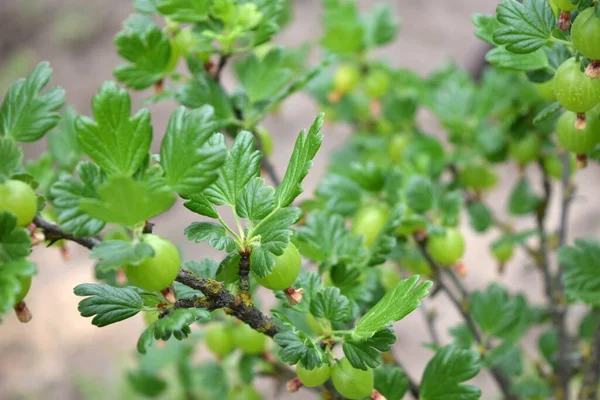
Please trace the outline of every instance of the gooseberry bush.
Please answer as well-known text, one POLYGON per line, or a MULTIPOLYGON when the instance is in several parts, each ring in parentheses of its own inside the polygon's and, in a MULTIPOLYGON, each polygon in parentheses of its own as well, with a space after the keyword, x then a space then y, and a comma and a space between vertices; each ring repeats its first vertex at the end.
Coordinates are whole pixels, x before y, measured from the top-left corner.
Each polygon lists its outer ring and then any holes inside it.
POLYGON ((425 77, 373 57, 370 51, 394 41, 399 25, 388 6, 379 5, 362 15, 352 0, 323 0, 323 35, 318 44, 322 60, 307 67, 308 45, 293 49, 276 46, 274 38, 290 17, 290 6, 285 0, 134 0, 136 13, 128 18, 113 42, 124 62, 113 70, 115 81, 103 83, 92 100, 91 117, 64 106, 65 94, 61 88, 45 90, 53 74, 48 63, 40 63, 28 76, 15 82, 4 96, 0 110, 0 311, 5 314, 12 308, 23 323, 33 317, 24 301, 38 267, 27 258, 35 246, 67 247, 70 241, 89 249, 98 282, 76 285, 80 313, 99 328, 142 314, 147 325, 137 341, 137 364, 124 376, 129 396, 200 399, 261 399, 255 380, 265 375, 286 384, 287 390, 320 393, 322 398, 458 400, 485 398, 528 399, 596 399, 600 370, 600 246, 594 238, 568 239, 569 212, 579 169, 600 159, 600 60, 600 4, 590 0, 502 0, 494 15, 474 15, 475 34, 492 47, 485 57, 489 64, 478 81, 449 62, 425 77), (518 250, 526 255, 542 277, 546 301, 539 303, 496 282, 482 290, 469 290, 463 279, 470 269, 461 260, 470 247, 463 236, 466 229, 494 236, 489 249, 502 275, 518 250), (451 341, 440 340, 434 309, 424 311, 431 357, 420 378, 409 376, 393 326, 434 296, 443 296, 462 318, 450 330, 451 341), (299 90, 310 93, 322 111, 298 136, 282 178, 269 160, 274 140, 261 121, 299 90), (161 236, 152 219, 169 211, 180 197, 190 214, 184 233, 191 242, 205 242, 221 254, 218 258, 194 259, 161 236), (329 126, 324 122, 350 125, 353 134, 333 155, 313 194, 298 195, 329 126), (130 91, 144 91, 146 103, 177 102, 155 155, 150 150, 154 133, 148 109, 132 110, 130 91), (498 167, 508 164, 517 166, 505 216, 491 210, 485 195, 499 183, 498 167), (431 112, 443 126, 444 135, 427 134, 418 124, 417 111, 431 112), (46 137, 47 152, 24 163, 22 145, 46 137), (485 394, 468 380, 488 373, 497 386, 485 394), (559 226, 549 226, 550 198, 560 195, 559 226), (222 84, 222 73, 228 67, 237 79, 235 90, 222 84), (195 352, 204 345, 215 359, 198 361, 195 352), (525 339, 536 339, 539 347, 534 355, 522 345, 525 339), (588 309, 583 317, 568 314, 575 307, 588 309), (577 319, 578 329, 570 328, 568 316, 577 319))

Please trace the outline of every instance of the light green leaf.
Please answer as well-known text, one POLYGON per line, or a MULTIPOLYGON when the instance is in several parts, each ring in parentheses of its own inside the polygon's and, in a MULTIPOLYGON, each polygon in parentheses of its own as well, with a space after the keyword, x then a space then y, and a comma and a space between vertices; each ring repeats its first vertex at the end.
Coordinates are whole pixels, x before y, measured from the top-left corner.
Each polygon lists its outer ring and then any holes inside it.
POLYGON ((250 103, 254 103, 272 98, 279 94, 290 81, 293 75, 291 70, 284 65, 283 51, 277 47, 268 52, 265 56, 259 58, 256 54, 253 53, 241 61, 235 64, 235 70, 240 81, 248 96, 250 103))
POLYGON ((239 194, 251 179, 259 175, 261 155, 260 151, 256 150, 255 145, 254 136, 249 132, 245 131, 241 131, 237 136, 231 149, 230 149, 224 164, 220 167, 218 180, 204 192, 205 196, 214 204, 218 205, 225 204, 235 205, 239 194))
POLYGON ((114 71, 115 78, 133 89, 144 89, 158 82, 168 72, 169 62, 172 50, 168 38, 164 32, 148 20, 151 23, 141 24, 125 23, 125 29, 115 36, 115 44, 118 54, 131 63, 130 64, 120 65, 114 71))
POLYGON ((156 5, 162 0, 134 0, 134 6, 135 10, 141 14, 147 15, 152 14, 157 14, 158 12, 156 8, 156 5))
POLYGON ((308 369, 313 369, 322 366, 328 359, 319 345, 303 332, 295 328, 282 314, 275 312, 275 315, 280 319, 284 319, 284 329, 274 337, 275 342, 281 347, 279 354, 282 361, 293 365, 299 363, 304 367, 308 369))
POLYGON ((559 251, 559 260, 564 269, 563 282, 567 296, 572 299, 577 300, 596 307, 600 305, 600 274, 598 273, 600 268, 600 244, 595 240, 590 238, 588 239, 576 239, 574 246, 568 246, 562 247, 559 251))
POLYGON ((131 109, 131 102, 130 97, 126 90, 118 88, 114 82, 105 82, 93 98, 92 109, 96 121, 84 116, 77 117, 76 128, 81 146, 91 159, 110 175, 131 175, 139 169, 147 156, 152 138, 152 129, 149 112, 145 109, 140 110, 133 118, 130 117, 131 109))
POLYGON ((498 21, 495 16, 480 14, 477 13, 472 15, 472 22, 476 27, 475 35, 480 39, 492 45, 496 45, 493 39, 494 32, 502 26, 498 21))
POLYGON ((401 281, 393 288, 374 306, 360 319, 354 330, 354 334, 359 337, 368 338, 372 336, 377 332, 394 323, 402 319, 417 308, 420 304, 419 300, 427 295, 433 283, 430 281, 425 281, 418 284, 419 276, 417 275, 401 281))
POLYGON ((324 113, 320 113, 315 120, 307 133, 304 129, 299 135, 296 141, 294 149, 283 180, 277 189, 275 195, 280 207, 285 207, 292 203, 297 196, 303 192, 301 184, 303 180, 312 166, 312 160, 321 146, 323 135, 319 133, 323 124, 324 113))
POLYGON ((109 223, 114 223, 132 227, 169 209, 175 201, 175 197, 167 186, 152 187, 146 182, 135 181, 132 177, 122 176, 108 177, 106 182, 98 188, 99 198, 84 198, 80 200, 81 209, 99 220, 109 223))
MULTIPOLYGON (((21 278, 34 275, 37 270, 35 264, 25 259, 22 258, 9 261, 4 263, 0 258, 0 314, 1 314, 7 311, 15 305, 16 296, 20 293, 22 286, 21 278)), ((2 218, 0 214, 0 223, 2 218)))
POLYGON ((210 201, 202 194, 195 194, 190 196, 189 200, 184 203, 184 206, 193 212, 202 215, 212 218, 218 218, 218 213, 216 209, 210 201))
POLYGON ((61 122, 58 127, 49 133, 48 140, 48 146, 53 159, 58 165, 71 171, 82 156, 82 150, 78 142, 77 135, 75 128, 75 122, 77 115, 76 111, 69 106, 63 113, 63 117, 61 122))
POLYGON ((374 370, 375 376, 375 389, 388 400, 399 400, 403 399, 409 387, 408 379, 401 368, 391 365, 385 365, 374 370))
POLYGON ((393 40, 397 33, 400 24, 394 17, 395 14, 388 5, 381 4, 377 4, 365 21, 365 42, 368 47, 380 46, 393 40))
POLYGON ((530 53, 544 46, 548 41, 555 26, 555 18, 552 10, 547 1, 541 0, 524 0, 522 4, 515 0, 503 0, 501 4, 497 7, 497 19, 503 26, 496 30, 492 39, 497 43, 506 45, 507 50, 512 52, 521 54, 530 53))
POLYGON ((1 183, 10 178, 13 173, 17 172, 21 165, 23 157, 23 153, 20 147, 18 147, 14 141, 7 137, 0 137, 0 183, 1 183))
POLYGON ((448 345, 439 350, 427 365, 423 375, 420 390, 420 400, 475 400, 481 398, 481 390, 473 386, 461 384, 464 382, 471 379, 477 375, 480 369, 480 360, 479 355, 475 351, 464 349, 458 349, 452 345, 448 345))
POLYGON ((222 225, 208 222, 194 222, 184 229, 184 233, 188 239, 197 243, 204 241, 208 241, 210 246, 218 250, 225 250, 229 252, 233 251, 236 247, 235 241, 227 235, 225 228, 222 225))
POLYGON ((158 0, 156 7, 157 11, 161 14, 169 17, 170 20, 181 22, 200 22, 208 18, 208 13, 211 6, 211 0, 158 0))
POLYGON ((259 177, 255 177, 249 182, 241 192, 237 199, 236 206, 236 212, 239 217, 251 220, 259 220, 264 218, 275 209, 275 190, 269 186, 265 186, 265 183, 263 179, 259 177))
POLYGON ((365 48, 365 35, 364 28, 361 23, 357 6, 354 2, 335 0, 326 0, 324 4, 325 11, 322 18, 325 30, 324 36, 321 40, 321 45, 331 52, 340 54, 357 53, 365 48))
POLYGON ((30 254, 31 242, 29 233, 26 229, 17 226, 17 219, 12 213, 0 211, 0 262, 5 262, 22 258, 27 256, 30 254))
POLYGON ((81 206, 81 200, 85 198, 98 198, 98 194, 96 188, 103 184, 105 177, 99 167, 94 164, 87 162, 82 162, 77 167, 76 171, 81 181, 70 175, 64 175, 50 187, 50 200, 57 215, 57 221, 61 228, 77 237, 92 236, 101 231, 106 223, 94 217, 85 211, 81 206))
POLYGON ((150 245, 142 242, 135 243, 118 240, 105 240, 94 246, 90 254, 90 258, 100 260, 96 265, 97 272, 103 273, 123 267, 127 265, 138 265, 145 260, 154 256, 154 251, 150 245))
POLYGON ((52 77, 52 70, 48 62, 39 63, 28 77, 19 79, 11 86, 6 94, 0 107, 0 136, 5 135, 22 142, 32 142, 40 139, 51 129, 57 125, 60 119, 60 114, 56 111, 63 105, 65 98, 63 88, 55 88, 43 94, 40 93, 52 77))
POLYGON ((344 354, 353 367, 364 370, 376 368, 381 362, 381 352, 385 352, 390 350, 392 345, 396 340, 396 336, 392 330, 387 328, 375 333, 372 337, 362 341, 357 341, 347 337, 344 338, 343 349, 344 354))
POLYGON ((549 67, 548 57, 545 51, 541 48, 532 52, 524 54, 514 53, 508 50, 504 47, 496 47, 488 52, 485 56, 485 60, 496 67, 518 71, 530 71, 547 68, 549 67))
POLYGON ((92 324, 96 326, 101 327, 132 317, 142 310, 143 304, 142 299, 135 289, 130 287, 120 288, 113 287, 105 284, 80 284, 74 288, 74 294, 78 296, 87 297, 79 302, 78 309, 80 313, 83 317, 93 317, 92 324))
POLYGON ((168 124, 166 133, 161 145, 160 160, 165 172, 166 183, 172 187, 182 196, 186 197, 195 193, 200 193, 217 179, 219 169, 227 157, 227 150, 222 135, 215 133, 218 129, 214 116, 214 112, 211 106, 205 106, 194 110, 187 110, 182 107, 176 110, 172 115, 168 124))

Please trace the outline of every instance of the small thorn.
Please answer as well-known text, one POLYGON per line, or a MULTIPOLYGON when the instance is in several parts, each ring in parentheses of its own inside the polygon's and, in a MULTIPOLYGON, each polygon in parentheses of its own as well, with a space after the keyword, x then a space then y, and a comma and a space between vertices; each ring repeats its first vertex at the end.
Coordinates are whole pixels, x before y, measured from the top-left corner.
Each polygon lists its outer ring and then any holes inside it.
POLYGON ((32 320, 32 315, 25 302, 23 301, 22 301, 14 307, 14 310, 18 319, 21 323, 27 323, 32 320))

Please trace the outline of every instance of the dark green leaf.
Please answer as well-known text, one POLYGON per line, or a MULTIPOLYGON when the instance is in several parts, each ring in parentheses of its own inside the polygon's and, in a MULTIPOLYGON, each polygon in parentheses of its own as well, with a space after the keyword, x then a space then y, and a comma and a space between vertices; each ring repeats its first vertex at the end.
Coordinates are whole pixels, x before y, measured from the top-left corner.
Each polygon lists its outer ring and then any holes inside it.
POLYGON ((158 376, 147 371, 139 370, 140 371, 130 372, 127 375, 129 382, 136 392, 149 397, 154 397, 159 395, 164 392, 167 387, 167 382, 158 376))
POLYGON ((444 226, 456 226, 459 222, 461 208, 463 204, 463 198, 462 194, 458 191, 454 191, 445 193, 441 198, 439 204, 439 208, 442 215, 443 221, 444 226))
POLYGON ((96 268, 99 273, 103 273, 123 267, 127 265, 138 265, 146 259, 154 256, 154 251, 150 245, 142 242, 135 243, 118 240, 105 240, 94 246, 90 254, 90 258, 100 260, 96 265, 96 268))
POLYGON ((459 348, 470 349, 473 344, 474 340, 473 334, 469 328, 464 324, 460 324, 448 330, 450 334, 454 339, 454 345, 459 348))
POLYGON ((83 317, 89 317, 93 316, 92 324, 101 327, 132 317, 142 310, 143 304, 140 296, 135 289, 130 287, 118 288, 103 284, 80 284, 74 288, 75 295, 85 297, 79 304, 78 309, 83 317))
POLYGON ((48 140, 48 146, 53 159, 59 166, 72 170, 75 166, 82 156, 82 150, 78 142, 77 136, 77 132, 75 128, 75 122, 77 115, 76 111, 69 106, 63 113, 63 118, 58 127, 49 133, 48 140))
POLYGON ((343 345, 344 354, 348 359, 352 366, 359 369, 365 370, 377 367, 381 361, 380 352, 390 351, 392 344, 396 341, 396 337, 391 329, 384 329, 377 332, 370 338, 363 341, 345 338, 343 345))
POLYGON ((30 254, 31 242, 30 235, 26 229, 17 226, 17 218, 12 213, 0 211, 0 262, 19 259, 27 256, 30 254))
POLYGON ((365 20, 365 42, 368 47, 380 46, 393 40, 396 35, 400 24, 394 17, 394 13, 388 5, 381 4, 377 4, 371 13, 365 20))
POLYGON ((538 125, 540 123, 545 121, 551 117, 555 116, 556 112, 561 109, 561 107, 560 103, 556 102, 550 104, 540 111, 535 117, 533 121, 534 125, 538 125))
POLYGON ((283 361, 292 365, 300 362, 306 369, 313 369, 321 366, 327 362, 328 358, 320 347, 318 343, 316 343, 309 337, 301 331, 295 330, 285 330, 277 334, 274 338, 275 342, 281 347, 279 355, 283 361))
POLYGON ((267 100, 274 97, 280 93, 290 81, 293 75, 291 70, 284 65, 283 50, 276 47, 260 58, 254 53, 234 65, 237 76, 246 92, 250 103, 256 103, 262 100, 267 100))
POLYGON ((525 215, 531 213, 536 210, 542 200, 535 193, 529 184, 529 180, 525 177, 521 177, 513 189, 510 197, 508 209, 511 214, 516 215, 525 215))
POLYGON ((198 108, 207 105, 211 105, 215 111, 215 116, 218 121, 229 121, 234 115, 232 105, 227 95, 221 86, 205 73, 202 64, 202 72, 194 74, 194 79, 180 86, 175 97, 179 103, 190 108, 198 108))
POLYGON ((40 93, 52 77, 52 70, 48 62, 39 63, 28 77, 19 79, 11 86, 6 94, 0 107, 0 135, 10 136, 17 141, 26 142, 32 142, 40 139, 51 129, 57 125, 60 119, 60 115, 57 111, 63 104, 65 100, 64 90, 60 88, 55 88, 43 94, 40 93))
POLYGON ((439 350, 426 366, 423 376, 420 389, 420 400, 475 400, 481 398, 481 390, 473 386, 461 384, 464 382, 471 379, 477 375, 480 369, 480 362, 479 355, 475 351, 463 349, 458 349, 452 345, 448 345, 439 350))
POLYGON ((375 374, 375 389, 388 400, 402 400, 408 389, 409 385, 408 379, 401 368, 390 365, 385 365, 374 370, 375 374))
POLYGON ((211 0, 161 0, 156 3, 156 8, 159 13, 163 15, 168 16, 170 20, 181 22, 200 22, 208 18, 208 13, 211 7, 211 0))
POLYGON ((470 218, 469 219, 471 225, 474 230, 479 233, 484 232, 494 224, 492 212, 484 203, 480 202, 474 202, 469 205, 467 209, 470 218))
POLYGON ((311 299, 310 312, 315 316, 321 318, 325 318, 333 322, 344 321, 346 318, 350 310, 350 302, 347 297, 342 295, 337 287, 329 287, 323 289, 316 293, 314 297, 311 299))
POLYGON ((96 187, 103 183, 104 177, 99 167, 89 162, 81 162, 76 169, 81 181, 80 181, 69 175, 64 175, 50 187, 50 199, 56 213, 59 225, 66 231, 72 233, 77 237, 92 236, 101 231, 105 224, 82 209, 80 202, 82 198, 98 198, 96 187))
POLYGON ((538 348, 540 352, 548 362, 553 366, 557 361, 555 357, 557 353, 558 349, 558 336, 557 332, 555 328, 549 328, 539 336, 538 343, 538 348))
POLYGON ((532 52, 525 54, 514 53, 503 47, 496 47, 488 52, 485 56, 485 60, 494 66, 500 68, 518 71, 531 71, 540 69, 544 69, 548 67, 548 59, 544 49, 538 49, 532 52))
POLYGON ((436 193, 433 184, 429 178, 421 176, 414 176, 409 179, 406 191, 406 199, 409 207, 416 212, 423 213, 433 208, 436 200, 436 193))
POLYGON ((96 121, 84 116, 78 117, 75 123, 79 141, 86 154, 108 174, 117 175, 131 175, 137 171, 147 157, 152 137, 152 129, 149 112, 145 109, 140 110, 135 116, 131 117, 131 99, 126 90, 119 89, 114 82, 105 82, 93 97, 92 108, 96 121))
POLYGON ((488 43, 488 44, 495 45, 495 43, 493 39, 493 35, 496 30, 501 27, 501 25, 495 16, 480 14, 472 14, 472 22, 476 27, 475 35, 480 39, 488 43))
MULTIPOLYGON (((31 276, 35 274, 37 270, 35 264, 23 258, 11 260, 7 262, 4 262, 0 253, 0 314, 1 314, 7 311, 15 305, 16 296, 21 292, 22 286, 22 277, 31 276)), ((2 217, 0 212, 0 222, 2 222, 2 217)), ((0 244, 0 252, 1 250, 1 242, 0 244)))
POLYGON ((600 306, 600 276, 599 272, 600 264, 600 244, 593 239, 576 239, 574 246, 566 246, 559 249, 559 262, 564 267, 563 282, 567 296, 572 299, 578 300, 590 305, 596 306, 600 306))
POLYGON ((226 371, 221 363, 212 361, 205 361, 200 366, 196 372, 196 382, 202 394, 202 399, 213 400, 226 399, 229 395, 229 388, 227 372, 226 371))

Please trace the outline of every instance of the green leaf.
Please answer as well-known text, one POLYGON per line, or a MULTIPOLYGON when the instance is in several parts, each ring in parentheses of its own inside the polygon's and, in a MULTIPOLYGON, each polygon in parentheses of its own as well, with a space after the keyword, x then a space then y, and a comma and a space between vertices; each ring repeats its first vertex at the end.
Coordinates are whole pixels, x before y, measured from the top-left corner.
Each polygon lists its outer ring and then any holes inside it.
POLYGON ((325 30, 324 36, 321 40, 321 45, 331 52, 341 54, 356 53, 364 49, 364 28, 360 22, 358 9, 355 3, 350 1, 336 0, 328 0, 324 2, 325 11, 322 18, 325 30))
POLYGON ((470 329, 464 324, 459 324, 449 329, 449 333, 454 339, 454 345, 459 348, 470 349, 474 342, 474 338, 472 333, 470 329))
POLYGON ((480 361, 479 356, 475 351, 463 349, 458 349, 452 345, 448 345, 439 350, 426 366, 423 376, 420 389, 420 400, 475 400, 481 398, 481 390, 473 386, 461 383, 471 379, 477 375, 480 369, 480 361))
POLYGON ((245 131, 241 131, 236 137, 224 163, 219 170, 219 178, 204 193, 207 198, 214 204, 218 205, 225 204, 235 205, 238 198, 239 194, 250 181, 255 177, 259 175, 260 169, 260 162, 262 155, 255 147, 255 143, 254 136, 249 132, 245 131))
POLYGON ((227 373, 222 363, 213 361, 204 361, 197 369, 195 376, 197 386, 201 389, 201 397, 199 398, 210 400, 224 399, 231 395, 230 394, 227 373))
POLYGON ((63 104, 65 100, 64 90, 60 88, 54 88, 43 94, 40 93, 52 77, 52 70, 48 62, 40 62, 27 78, 22 78, 18 80, 11 86, 6 94, 0 107, 0 135, 10 136, 17 141, 24 142, 31 142, 39 140, 51 129, 57 125, 60 119, 60 115, 57 111, 63 104))
POLYGON ((321 366, 327 362, 328 358, 320 347, 318 343, 316 343, 302 331, 295 330, 285 330, 275 335, 274 340, 281 348, 279 352, 282 361, 293 365, 300 362, 306 369, 313 369, 321 366))
POLYGON ((503 26, 496 30, 493 37, 494 41, 499 44, 504 44, 509 51, 523 54, 532 52, 544 46, 549 40, 555 25, 555 18, 552 10, 547 1, 539 0, 524 0, 522 4, 515 0, 503 0, 496 10, 498 20, 503 26))
POLYGON ((132 227, 162 213, 171 207, 175 201, 175 197, 168 187, 163 185, 151 185, 147 182, 137 181, 128 176, 114 176, 108 178, 106 182, 98 188, 99 198, 81 198, 80 203, 81 209, 95 218, 108 223, 114 223, 132 227))
POLYGON ((433 208, 436 201, 436 192, 432 182, 429 178, 422 176, 414 176, 409 179, 406 190, 406 198, 408 206, 417 213, 424 213, 433 208))
POLYGON ((142 299, 135 289, 130 287, 120 288, 113 287, 105 284, 80 284, 74 288, 74 294, 78 296, 87 297, 79 302, 78 310, 83 317, 93 317, 92 324, 96 326, 101 327, 130 318, 142 310, 143 304, 142 299))
POLYGON ((481 328, 482 332, 489 335, 494 335, 501 338, 518 338, 528 327, 530 317, 526 301, 524 297, 520 295, 510 297, 506 290, 496 284, 491 284, 485 292, 479 291, 473 292, 471 299, 471 312, 474 319, 481 328))
POLYGON ((348 359, 354 368, 365 370, 375 368, 381 363, 380 352, 385 352, 390 350, 392 344, 396 341, 396 337, 394 333, 391 329, 384 329, 377 332, 371 337, 363 341, 357 340, 350 338, 345 338, 343 345, 344 354, 348 359))
POLYGON ((184 206, 193 212, 198 214, 212 218, 218 218, 218 213, 216 209, 206 196, 202 194, 193 194, 184 204, 184 206))
POLYGON ((264 218, 275 209, 275 190, 269 186, 265 186, 265 183, 263 179, 259 177, 255 177, 246 185, 239 195, 236 202, 236 212, 239 217, 245 218, 251 220, 259 220, 264 218))
POLYGON ((202 71, 194 74, 194 78, 190 81, 181 85, 176 94, 176 99, 182 105, 191 108, 198 108, 207 105, 213 106, 215 112, 215 116, 218 121, 226 121, 231 120, 234 116, 233 109, 229 98, 221 86, 210 77, 207 74, 204 70, 204 66, 202 65, 202 71))
POLYGON ((484 203, 480 202, 476 202, 469 204, 467 210, 470 218, 469 219, 471 226, 475 231, 479 233, 484 232, 491 227, 494 223, 492 212, 484 203))
POLYGON ((0 183, 1 183, 10 178, 13 173, 17 172, 21 165, 23 157, 23 153, 20 147, 17 146, 14 141, 7 137, 0 137, 0 183))
POLYGON ((521 375, 523 371, 523 365, 522 352, 519 345, 510 340, 508 340, 496 346, 486 353, 486 357, 483 361, 483 367, 488 368, 492 368, 496 367, 502 371, 507 375, 511 377, 515 377, 521 375))
POLYGON ((77 136, 77 132, 75 128, 75 122, 77 115, 76 111, 69 106, 63 113, 63 117, 58 127, 49 133, 48 140, 48 146, 53 159, 58 165, 69 170, 73 169, 82 156, 82 150, 78 142, 77 136))
POLYGON ((152 14, 157 14, 158 12, 156 8, 156 5, 162 0, 134 0, 134 6, 135 10, 141 14, 147 15, 152 14))
POLYGON ((444 226, 456 226, 459 222, 461 208, 463 204, 463 198, 462 194, 458 191, 452 191, 444 194, 441 198, 439 204, 439 208, 442 215, 443 221, 444 226))
POLYGON ((564 269, 563 279, 566 295, 570 298, 594 306, 600 305, 600 275, 598 272, 600 264, 597 262, 600 258, 600 244, 592 238, 588 239, 576 239, 573 246, 566 246, 559 249, 559 261, 564 269))
POLYGON ((425 281, 418 284, 419 276, 416 275, 412 277, 401 281, 393 288, 374 306, 360 319, 354 330, 355 334, 360 337, 368 338, 374 335, 378 331, 402 319, 416 309, 420 304, 419 300, 427 295, 433 283, 429 281, 425 281))
POLYGON ((538 124, 543 123, 549 120, 549 118, 556 116, 556 112, 560 110, 561 106, 559 102, 554 102, 545 107, 535 116, 533 120, 533 124, 537 126, 538 124))
POLYGON ((355 214, 361 205, 363 189, 357 183, 346 177, 335 174, 329 174, 319 181, 317 189, 317 194, 320 198, 324 198, 326 202, 324 207, 328 210, 335 211, 335 214, 346 216, 350 216, 355 214))
POLYGON ((211 6, 211 0, 159 0, 156 5, 157 11, 164 16, 168 16, 170 20, 180 22, 200 22, 206 20, 211 6))
POLYGON ((151 86, 163 78, 167 71, 172 50, 167 35, 149 20, 149 23, 139 24, 125 23, 125 29, 117 34, 114 41, 119 55, 129 62, 129 64, 120 65, 114 71, 115 78, 133 89, 144 89, 151 86))
POLYGON ((202 241, 208 241, 210 246, 218 250, 225 250, 229 252, 233 251, 236 247, 235 241, 227 235, 225 228, 219 224, 207 222, 195 222, 185 228, 184 232, 188 239, 189 240, 198 243, 202 241))
POLYGON ((320 113, 315 120, 307 133, 304 129, 299 135, 296 141, 294 149, 283 180, 276 191, 276 198, 280 207, 285 207, 293 202, 296 197, 303 192, 301 184, 303 180, 312 166, 312 160, 321 146, 323 135, 319 133, 323 124, 324 113, 320 113))
MULTIPOLYGON (((15 305, 16 296, 20 293, 22 286, 20 277, 30 276, 34 275, 37 270, 35 264, 25 259, 16 259, 4 263, 0 257, 0 314, 1 314, 7 311, 15 305)), ((0 223, 2 217, 0 213, 0 223)))
POLYGON ((390 365, 385 365, 374 370, 375 376, 375 389, 388 400, 402 400, 408 389, 409 385, 408 379, 401 368, 390 365))
POLYGON ((154 251, 150 245, 141 242, 137 243, 129 242, 118 240, 105 240, 94 246, 90 254, 90 258, 100 260, 96 265, 97 272, 103 273, 123 267, 126 265, 138 265, 145 260, 154 256, 154 251))
POLYGON ((167 341, 172 336, 179 340, 185 339, 191 332, 189 325, 197 320, 208 321, 211 317, 210 313, 204 309, 193 308, 185 309, 181 308, 172 311, 160 319, 151 324, 141 335, 137 344, 137 350, 142 354, 146 354, 154 340, 160 340, 167 341))
POLYGON ((31 242, 29 233, 26 229, 17 226, 17 219, 12 213, 0 211, 0 261, 7 261, 19 259, 27 256, 30 254, 31 242))
POLYGON ((82 162, 77 166, 76 171, 82 181, 80 181, 69 175, 64 175, 50 187, 50 199, 56 213, 58 222, 61 228, 77 237, 92 236, 101 231, 105 224, 104 221, 97 219, 85 211, 81 206, 80 201, 85 198, 98 198, 96 188, 104 182, 105 178, 99 167, 89 162, 82 162))
POLYGON ((510 196, 508 208, 509 212, 514 215, 525 215, 534 212, 537 208, 541 201, 540 197, 535 194, 529 183, 529 180, 525 177, 521 177, 515 186, 510 196))
POLYGON ((485 56, 485 60, 496 67, 501 68, 518 71, 530 71, 548 68, 548 58, 546 52, 541 48, 526 54, 515 53, 503 47, 496 47, 488 52, 485 56))
POLYGON ((165 391, 167 387, 167 382, 159 376, 144 370, 141 370, 133 372, 128 372, 127 377, 130 385, 139 393, 149 397, 156 397, 165 391))
POLYGON ((480 39, 492 45, 496 45, 493 39, 493 35, 495 31, 501 27, 501 25, 495 16, 480 14, 477 13, 472 15, 472 22, 476 27, 475 35, 480 39))
POLYGON ((218 129, 214 116, 214 111, 209 105, 193 110, 187 110, 182 107, 176 110, 170 118, 165 135, 162 142, 160 154, 160 160, 165 172, 166 183, 173 187, 177 193, 185 197, 204 190, 218 178, 218 170, 226 159, 227 151, 222 135, 215 133, 218 129))
POLYGON ((395 38, 400 24, 394 17, 394 13, 389 5, 377 4, 374 8, 370 15, 368 15, 365 21, 365 42, 367 47, 373 47, 382 45, 390 42, 395 38))
POLYGON ((321 318, 325 318, 333 322, 341 322, 345 320, 350 310, 350 302, 347 297, 341 294, 339 288, 335 287, 328 287, 321 290, 311 299, 310 312, 315 316, 321 318))
POLYGON ((235 69, 237 76, 246 92, 250 103, 256 103, 262 100, 268 100, 278 95, 290 82, 293 75, 292 70, 286 67, 284 63, 284 53, 282 49, 278 48, 273 48, 265 55, 261 57, 253 53, 241 61, 235 64, 235 69))
POLYGON ((260 242, 253 247, 250 258, 250 262, 251 270, 260 277, 266 276, 272 269, 274 262, 274 257, 283 254, 284 249, 288 246, 292 232, 291 227, 298 219, 300 215, 300 209, 293 207, 288 207, 280 209, 269 217, 261 221, 252 232, 252 237, 260 237, 260 242))
POLYGON ((553 390, 549 383, 546 380, 536 376, 525 376, 511 384, 511 392, 520 398, 529 399, 546 399, 551 398, 553 394, 553 390))
POLYGON ((118 88, 114 82, 105 82, 94 96, 92 103, 92 110, 96 121, 84 116, 78 117, 75 124, 80 144, 87 155, 109 175, 131 175, 139 169, 148 155, 149 148, 152 138, 152 129, 149 112, 145 109, 140 110, 134 117, 130 117, 131 109, 131 102, 130 97, 126 90, 118 88))
POLYGON ((302 255, 319 264, 327 264, 334 265, 344 261, 348 263, 355 262, 360 263, 367 256, 366 251, 362 243, 362 237, 351 233, 345 225, 344 218, 339 215, 320 212, 315 212, 308 215, 306 223, 298 228, 294 236, 293 240, 302 255))
POLYGON ((368 262, 368 265, 372 266, 381 264, 385 262, 388 256, 397 244, 395 232, 400 225, 406 212, 406 208, 402 205, 398 205, 389 215, 387 220, 384 226, 378 234, 370 249, 370 258, 368 262))

